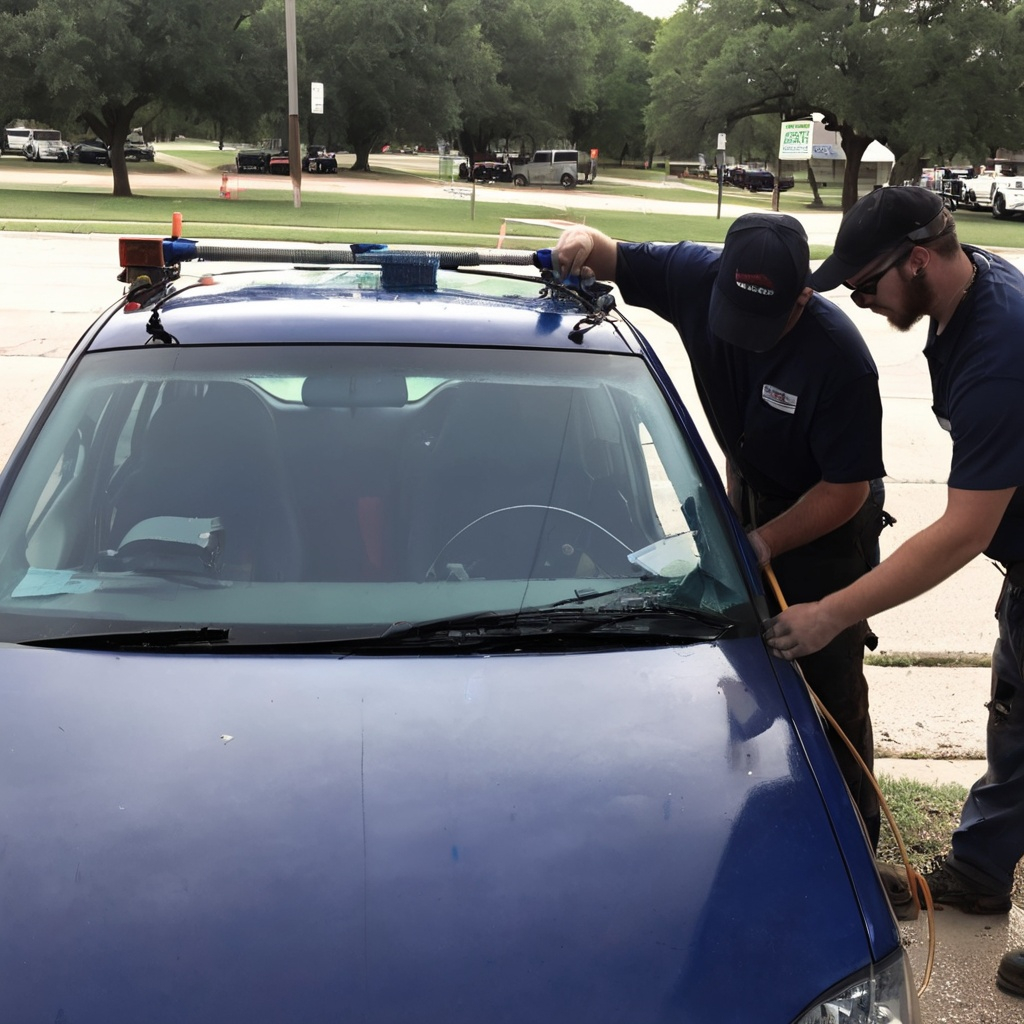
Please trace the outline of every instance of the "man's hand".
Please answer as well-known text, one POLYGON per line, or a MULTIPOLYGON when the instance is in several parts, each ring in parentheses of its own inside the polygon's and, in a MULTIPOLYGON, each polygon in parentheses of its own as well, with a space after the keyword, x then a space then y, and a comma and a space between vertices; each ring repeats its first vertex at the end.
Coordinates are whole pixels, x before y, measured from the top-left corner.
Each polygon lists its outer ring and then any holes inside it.
POLYGON ((820 602, 793 605, 771 620, 764 636, 769 647, 775 656, 789 661, 820 651, 843 629, 842 625, 831 622, 820 602))
POLYGON ((563 281, 568 277, 585 277, 584 267, 588 269, 598 280, 614 281, 617 253, 615 241, 602 233, 582 225, 574 225, 563 232, 552 251, 552 255, 558 279, 563 281))

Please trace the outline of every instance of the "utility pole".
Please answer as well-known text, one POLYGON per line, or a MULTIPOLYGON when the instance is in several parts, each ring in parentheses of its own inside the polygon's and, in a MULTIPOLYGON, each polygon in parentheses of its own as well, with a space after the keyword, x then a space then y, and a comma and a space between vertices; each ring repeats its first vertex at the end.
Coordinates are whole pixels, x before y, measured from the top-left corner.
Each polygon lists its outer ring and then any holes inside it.
POLYGON ((286 42, 288 90, 288 140, 289 166, 293 189, 295 209, 301 207, 301 161, 298 104, 296 28, 295 0, 285 0, 286 42))

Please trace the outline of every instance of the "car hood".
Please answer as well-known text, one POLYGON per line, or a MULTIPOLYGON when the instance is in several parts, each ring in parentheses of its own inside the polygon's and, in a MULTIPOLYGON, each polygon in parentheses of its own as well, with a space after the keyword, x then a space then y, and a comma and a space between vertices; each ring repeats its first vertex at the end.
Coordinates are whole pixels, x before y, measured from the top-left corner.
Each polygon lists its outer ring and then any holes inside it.
POLYGON ((0 961, 6 1019, 80 1024, 325 1021, 408 1022, 682 1022, 791 1020, 827 987, 872 959, 858 903, 806 756, 760 641, 669 649, 553 656, 379 658, 122 655, 0 647, 0 876, 3 880, 0 961))

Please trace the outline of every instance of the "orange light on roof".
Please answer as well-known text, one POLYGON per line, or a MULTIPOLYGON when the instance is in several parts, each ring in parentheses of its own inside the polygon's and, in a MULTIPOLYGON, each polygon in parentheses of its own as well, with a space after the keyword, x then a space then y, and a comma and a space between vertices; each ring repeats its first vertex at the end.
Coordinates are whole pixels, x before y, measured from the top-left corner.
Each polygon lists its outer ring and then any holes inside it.
POLYGON ((182 215, 179 211, 172 214, 172 224, 171 237, 175 239, 180 238, 182 233, 182 215))
POLYGON ((163 250, 163 240, 158 238, 120 238, 119 243, 120 266, 125 267, 164 267, 163 250))

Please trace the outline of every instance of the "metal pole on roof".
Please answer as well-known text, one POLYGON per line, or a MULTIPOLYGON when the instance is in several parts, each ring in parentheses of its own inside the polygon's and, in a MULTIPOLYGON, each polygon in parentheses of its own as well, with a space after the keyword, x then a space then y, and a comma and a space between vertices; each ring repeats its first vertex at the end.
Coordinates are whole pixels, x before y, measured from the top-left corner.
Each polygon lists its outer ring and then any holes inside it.
POLYGON ((289 166, 293 189, 295 208, 301 207, 301 164, 298 103, 295 0, 285 0, 285 19, 288 87, 288 140, 289 166))

